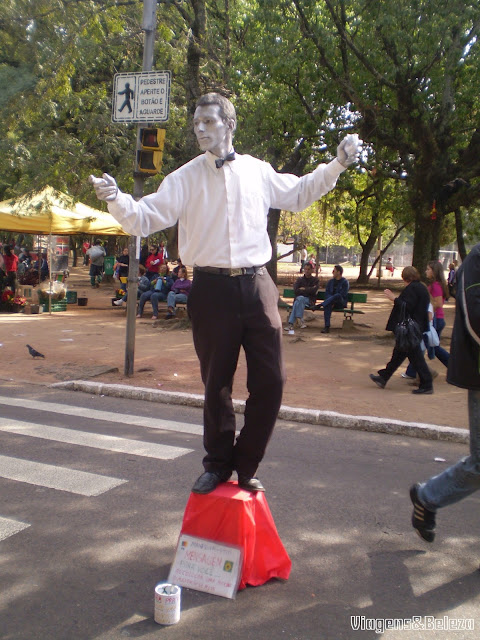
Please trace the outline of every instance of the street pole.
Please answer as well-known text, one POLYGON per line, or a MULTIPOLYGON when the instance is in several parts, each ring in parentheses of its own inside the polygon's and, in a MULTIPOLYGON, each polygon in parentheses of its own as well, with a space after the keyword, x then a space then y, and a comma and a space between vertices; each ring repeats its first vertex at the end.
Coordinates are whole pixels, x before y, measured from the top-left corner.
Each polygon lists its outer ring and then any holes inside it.
MULTIPOLYGON (((132 236, 128 240, 129 258, 128 283, 126 342, 124 374, 131 377, 134 372, 134 359, 138 281, 139 251, 140 247, 139 238, 132 236)), ((143 15, 142 28, 145 34, 142 71, 151 71, 153 67, 156 24, 157 0, 143 0, 143 15)), ((133 196, 135 200, 139 200, 143 195, 144 177, 134 170, 134 181, 133 196)), ((135 150, 135 168, 137 151, 140 144, 140 130, 143 125, 137 125, 137 142, 135 150)))

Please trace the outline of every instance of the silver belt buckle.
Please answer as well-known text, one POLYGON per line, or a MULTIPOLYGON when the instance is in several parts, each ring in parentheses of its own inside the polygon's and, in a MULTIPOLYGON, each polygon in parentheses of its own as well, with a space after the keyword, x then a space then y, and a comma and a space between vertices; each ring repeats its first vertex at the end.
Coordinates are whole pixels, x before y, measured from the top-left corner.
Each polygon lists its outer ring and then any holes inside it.
POLYGON ((243 275, 243 268, 235 268, 230 270, 230 276, 233 277, 243 275))

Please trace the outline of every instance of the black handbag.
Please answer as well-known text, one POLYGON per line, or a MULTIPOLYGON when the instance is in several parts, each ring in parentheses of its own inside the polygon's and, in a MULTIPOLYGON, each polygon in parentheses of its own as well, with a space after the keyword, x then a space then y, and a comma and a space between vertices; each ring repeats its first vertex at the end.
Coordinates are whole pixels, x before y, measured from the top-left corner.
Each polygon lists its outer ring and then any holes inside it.
POLYGON ((399 304, 401 305, 400 314, 400 320, 394 330, 396 342, 396 346, 400 351, 407 352, 411 351, 418 346, 423 338, 422 332, 417 322, 408 315, 406 311, 406 305, 403 301, 399 304))

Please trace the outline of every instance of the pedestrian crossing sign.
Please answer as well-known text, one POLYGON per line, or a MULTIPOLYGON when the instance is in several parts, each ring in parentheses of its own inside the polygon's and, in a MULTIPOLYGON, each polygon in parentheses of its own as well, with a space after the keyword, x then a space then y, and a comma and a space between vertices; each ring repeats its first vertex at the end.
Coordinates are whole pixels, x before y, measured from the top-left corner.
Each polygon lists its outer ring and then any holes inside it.
POLYGON ((169 115, 171 71, 152 71, 150 72, 128 73, 119 73, 115 75, 112 105, 112 121, 117 123, 121 122, 132 123, 158 123, 168 121, 169 115))

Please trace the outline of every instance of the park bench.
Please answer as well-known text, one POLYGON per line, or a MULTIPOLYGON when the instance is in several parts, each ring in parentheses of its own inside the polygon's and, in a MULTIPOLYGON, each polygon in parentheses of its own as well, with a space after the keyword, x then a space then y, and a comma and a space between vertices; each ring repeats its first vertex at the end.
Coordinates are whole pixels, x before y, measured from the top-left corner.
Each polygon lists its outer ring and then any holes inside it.
MULTIPOLYGON (((334 308, 332 312, 339 312, 344 314, 344 320, 353 320, 353 314, 364 314, 364 311, 355 308, 355 304, 362 304, 367 302, 367 294, 355 292, 348 292, 348 306, 344 308, 334 308)), ((288 288, 283 290, 283 298, 290 299, 295 299, 294 288, 288 288)), ((316 300, 319 301, 325 300, 327 296, 325 291, 319 291, 316 296, 316 300)), ((293 304, 286 304, 287 308, 291 311, 293 304)), ((305 308, 314 311, 313 307, 307 305, 305 308)))

